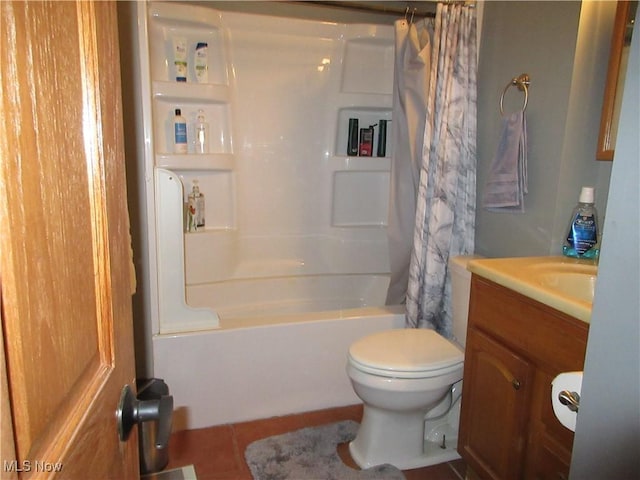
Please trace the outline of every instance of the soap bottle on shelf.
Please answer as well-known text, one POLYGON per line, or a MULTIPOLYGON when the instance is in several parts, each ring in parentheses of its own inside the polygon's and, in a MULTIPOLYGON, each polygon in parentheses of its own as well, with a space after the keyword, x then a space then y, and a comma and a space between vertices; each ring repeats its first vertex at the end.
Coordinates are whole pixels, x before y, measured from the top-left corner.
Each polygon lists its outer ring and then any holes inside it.
POLYGON ((382 119, 378 121, 379 129, 378 133, 377 156, 379 157, 386 157, 386 149, 387 127, 387 120, 382 119))
POLYGON ((374 131, 374 127, 378 125, 376 124, 370 126, 367 128, 361 128, 360 131, 359 156, 373 156, 374 131))
POLYGON ((201 108, 198 112, 197 118, 195 126, 195 152, 199 154, 204 154, 209 153, 209 126, 205 119, 204 112, 201 108))
POLYGON ((348 156, 358 156, 359 142, 358 138, 359 132, 359 122, 358 118, 349 118, 348 129, 348 139, 347 150, 346 152, 348 156))
POLYGON ((201 193, 199 189, 198 180, 194 180, 192 190, 188 195, 187 210, 187 232, 196 232, 205 227, 205 205, 204 194, 201 193))
POLYGON ((594 187, 582 187, 578 204, 573 210, 563 247, 563 254, 569 257, 578 258, 597 259, 599 255, 598 230, 598 222, 597 213, 594 203, 594 187))
POLYGON ((175 115, 173 125, 174 123, 174 152, 178 154, 184 154, 188 153, 187 134, 187 126, 185 118, 181 114, 181 109, 175 109, 175 115))

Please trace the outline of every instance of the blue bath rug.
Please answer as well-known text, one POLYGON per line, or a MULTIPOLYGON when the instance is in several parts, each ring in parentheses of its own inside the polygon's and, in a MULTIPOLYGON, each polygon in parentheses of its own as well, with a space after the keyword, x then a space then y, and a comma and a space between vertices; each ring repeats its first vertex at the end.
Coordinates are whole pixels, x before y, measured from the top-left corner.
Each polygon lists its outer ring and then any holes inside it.
POLYGON ((337 453, 337 444, 348 442, 355 438, 359 424, 353 421, 344 421, 317 427, 310 427, 256 441, 250 444, 245 451, 245 459, 255 480, 405 480, 402 472, 394 466, 388 464, 376 466, 365 470, 356 470, 345 465, 337 453))

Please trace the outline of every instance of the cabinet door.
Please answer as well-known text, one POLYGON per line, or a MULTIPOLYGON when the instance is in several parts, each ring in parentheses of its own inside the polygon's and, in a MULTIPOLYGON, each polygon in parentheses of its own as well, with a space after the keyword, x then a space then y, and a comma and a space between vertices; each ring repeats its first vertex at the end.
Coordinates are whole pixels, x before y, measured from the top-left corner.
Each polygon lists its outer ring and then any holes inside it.
POLYGON ((564 454, 562 449, 550 440, 546 440, 535 446, 535 462, 528 470, 525 475, 524 479, 541 480, 567 480, 569 476, 570 463, 564 454))
MULTIPOLYGON (((536 373, 533 399, 531 406, 531 417, 529 427, 529 442, 526 455, 525 480, 559 480, 568 478, 574 434, 560 423, 553 412, 551 393, 552 389, 552 381, 561 371, 561 367, 554 368, 548 365, 543 368, 537 369, 536 373)), ((583 362, 578 356, 581 352, 578 351, 575 363, 563 368, 578 370, 582 368, 583 362)))
POLYGON ((474 329, 470 327, 467 338, 461 422, 458 450, 461 455, 482 479, 515 479, 520 477, 526 440, 526 430, 534 369, 531 365, 500 344, 474 329))

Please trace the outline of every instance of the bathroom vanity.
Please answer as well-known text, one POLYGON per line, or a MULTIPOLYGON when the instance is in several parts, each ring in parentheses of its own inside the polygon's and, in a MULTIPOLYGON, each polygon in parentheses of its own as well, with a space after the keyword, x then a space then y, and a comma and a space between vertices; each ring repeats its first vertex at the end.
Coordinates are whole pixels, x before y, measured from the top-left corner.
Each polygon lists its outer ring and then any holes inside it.
MULTIPOLYGON (((472 471, 470 478, 493 479, 557 479, 568 478, 574 433, 560 424, 554 414, 551 401, 551 382, 561 372, 583 370, 589 325, 582 312, 577 312, 581 319, 549 306, 546 298, 526 290, 522 293, 503 285, 513 285, 502 277, 496 277, 470 265, 469 269, 473 271, 464 373, 464 386, 458 450, 472 471), (536 296, 545 302, 531 298, 536 296)), ((531 282, 536 276, 519 264, 514 270, 514 275, 523 275, 531 282)), ((477 261, 492 264, 493 260, 477 261)))

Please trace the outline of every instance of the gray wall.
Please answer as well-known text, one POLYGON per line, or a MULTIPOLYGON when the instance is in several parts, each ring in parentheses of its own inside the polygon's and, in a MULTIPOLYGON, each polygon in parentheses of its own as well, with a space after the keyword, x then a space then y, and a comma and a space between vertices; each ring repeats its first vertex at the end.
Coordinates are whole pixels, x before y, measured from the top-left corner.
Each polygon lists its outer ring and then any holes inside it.
MULTIPOLYGON (((577 201, 581 185, 596 185, 597 206, 602 217, 605 209, 611 164, 594 160, 608 56, 608 47, 616 2, 586 2, 582 8, 581 2, 486 2, 484 9, 478 78, 478 205, 476 220, 476 252, 488 256, 497 257, 559 254, 571 211, 577 201), (529 193, 525 197, 525 214, 493 213, 482 208, 481 201, 491 162, 495 154, 502 126, 499 105, 502 91, 511 78, 526 72, 531 78, 527 116, 529 193)), ((520 107, 524 97, 516 88, 510 88, 505 97, 505 111, 512 111, 520 107)))
MULTIPOLYGON (((482 194, 487 173, 496 148, 501 128, 498 105, 501 92, 509 79, 523 72, 530 73, 532 84, 527 112, 529 143, 529 195, 525 198, 526 214, 492 214, 478 206, 476 230, 476 251, 489 256, 516 256, 558 254, 570 213, 582 185, 596 185, 597 205, 602 217, 607 207, 598 280, 586 356, 580 412, 578 418, 571 469, 571 480, 640 478, 640 246, 639 149, 639 36, 635 35, 632 55, 635 65, 630 65, 626 83, 621 129, 617 141, 614 163, 595 161, 595 151, 615 4, 606 2, 486 2, 479 67, 478 140, 478 199, 482 194)), ((521 99, 514 94, 514 105, 521 99)))
POLYGON ((570 479, 575 480, 640 478, 640 238, 639 217, 640 199, 639 189, 640 129, 640 32, 636 31, 633 36, 628 73, 625 85, 619 131, 616 143, 602 252, 586 357, 580 408, 577 421, 570 479))

